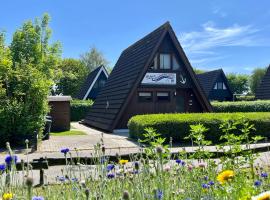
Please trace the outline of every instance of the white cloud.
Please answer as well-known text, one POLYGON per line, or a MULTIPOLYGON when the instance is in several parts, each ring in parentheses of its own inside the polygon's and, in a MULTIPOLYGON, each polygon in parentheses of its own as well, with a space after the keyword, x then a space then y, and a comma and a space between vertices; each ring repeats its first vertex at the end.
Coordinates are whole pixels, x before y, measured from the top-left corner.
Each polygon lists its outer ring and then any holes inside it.
POLYGON ((260 30, 255 28, 250 25, 245 26, 241 26, 236 24, 228 27, 222 28, 217 27, 213 22, 210 21, 202 25, 202 30, 200 31, 185 32, 180 34, 179 39, 182 46, 188 55, 188 56, 192 57, 191 62, 192 64, 192 60, 199 60, 196 62, 197 64, 200 59, 202 64, 211 60, 211 57, 216 60, 221 59, 217 52, 217 48, 224 47, 230 47, 235 46, 242 47, 261 46, 265 46, 267 43, 258 37, 257 34, 260 30))

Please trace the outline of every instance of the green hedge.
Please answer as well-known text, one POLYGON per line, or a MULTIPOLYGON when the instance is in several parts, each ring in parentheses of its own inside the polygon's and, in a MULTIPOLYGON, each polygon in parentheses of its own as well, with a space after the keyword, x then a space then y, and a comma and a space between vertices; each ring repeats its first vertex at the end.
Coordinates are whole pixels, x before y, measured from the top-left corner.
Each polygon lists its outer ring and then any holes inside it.
POLYGON ((93 103, 93 101, 89 100, 73 100, 71 103, 71 121, 79 121, 85 118, 85 117, 89 111, 89 110, 91 107, 93 103))
POLYGON ((183 142, 185 137, 189 134, 190 130, 190 125, 201 123, 202 124, 209 128, 208 132, 206 134, 206 138, 214 142, 219 141, 220 136, 222 133, 219 129, 220 124, 229 119, 232 120, 237 120, 243 117, 251 123, 255 125, 256 130, 253 134, 259 135, 267 137, 270 136, 270 113, 193 113, 191 114, 162 114, 140 115, 135 116, 130 119, 128 123, 129 133, 131 138, 143 138, 144 129, 148 127, 154 128, 163 137, 167 138, 172 137, 175 142, 183 142))
POLYGON ((270 100, 258 100, 256 101, 248 101, 230 102, 211 102, 214 112, 270 112, 270 100))

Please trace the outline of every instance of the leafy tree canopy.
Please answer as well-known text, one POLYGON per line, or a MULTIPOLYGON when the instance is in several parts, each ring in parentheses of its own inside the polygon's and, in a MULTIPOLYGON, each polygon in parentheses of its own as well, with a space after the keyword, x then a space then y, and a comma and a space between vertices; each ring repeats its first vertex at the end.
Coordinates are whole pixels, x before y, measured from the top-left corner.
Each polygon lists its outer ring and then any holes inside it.
POLYGON ((62 77, 58 81, 56 85, 57 85, 56 93, 59 94, 75 96, 78 92, 81 86, 85 80, 89 72, 89 69, 82 61, 70 58, 66 58, 68 59, 63 59, 59 67, 61 69, 62 73, 62 77))
POLYGON ((105 65, 103 66, 108 67, 109 62, 106 60, 102 52, 97 49, 96 47, 92 47, 89 52, 83 53, 80 57, 81 61, 88 67, 90 72, 92 71, 101 65, 105 65))
POLYGON ((243 94, 248 92, 249 90, 249 76, 244 74, 242 74, 230 73, 226 75, 228 81, 233 93, 239 94, 243 94))
POLYGON ((250 88, 251 91, 254 95, 255 93, 255 92, 259 85, 266 72, 267 68, 255 68, 252 72, 252 73, 249 80, 250 88))
POLYGON ((49 78, 54 77, 57 75, 56 71, 58 63, 60 59, 61 51, 61 46, 59 42, 48 44, 51 37, 52 32, 48 25, 49 25, 50 17, 46 12, 41 19, 37 18, 34 23, 30 21, 25 22, 13 35, 13 39, 10 47, 13 64, 13 66, 19 65, 23 63, 33 64, 37 69, 41 71, 49 78))

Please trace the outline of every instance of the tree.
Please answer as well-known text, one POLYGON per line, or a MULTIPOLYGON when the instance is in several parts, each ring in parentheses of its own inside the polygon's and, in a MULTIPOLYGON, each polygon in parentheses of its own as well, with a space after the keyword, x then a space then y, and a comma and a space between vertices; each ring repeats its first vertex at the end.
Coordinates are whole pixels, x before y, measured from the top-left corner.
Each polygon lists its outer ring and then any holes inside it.
POLYGON ((50 29, 48 28, 49 16, 45 13, 41 21, 37 19, 34 25, 31 21, 29 21, 23 24, 23 26, 14 33, 12 42, 10 47, 4 46, 4 37, 1 33, 0 40, 0 123, 0 146, 8 141, 13 143, 22 143, 26 138, 30 139, 34 137, 34 131, 41 131, 44 125, 44 118, 49 110, 48 107, 47 97, 56 74, 57 65, 60 58, 60 50, 58 44, 49 45, 50 34, 50 29))
POLYGON ((85 80, 89 72, 89 69, 82 61, 74 59, 69 58, 67 59, 63 59, 59 67, 60 68, 62 72, 62 76, 58 82, 56 83, 57 87, 56 92, 59 94, 75 96, 78 92, 81 86, 85 80))
POLYGON ((255 92, 259 85, 266 72, 267 68, 255 68, 252 72, 252 73, 249 80, 250 88, 252 93, 255 94, 255 92))
POLYGON ((51 30, 48 25, 50 20, 49 14, 45 13, 41 20, 37 18, 34 23, 30 21, 25 22, 21 28, 16 31, 13 35, 13 39, 10 46, 11 54, 12 58, 13 66, 23 64, 21 63, 26 63, 30 64, 34 66, 39 70, 43 72, 48 78, 56 77, 58 74, 57 72, 56 74, 58 62, 60 61, 61 50, 61 46, 59 42, 54 43, 50 45, 49 40, 51 36, 51 30))
POLYGON ((92 71, 101 65, 105 65, 103 66, 108 67, 109 62, 106 60, 102 52, 97 49, 98 48, 92 47, 89 52, 87 52, 81 55, 80 58, 83 63, 88 67, 90 72, 92 71))
POLYGON ((206 72, 207 71, 203 70, 197 68, 193 68, 193 69, 196 75, 197 74, 201 74, 206 72))
POLYGON ((249 90, 249 83, 248 85, 249 76, 244 74, 240 74, 230 73, 226 75, 228 81, 233 93, 239 94, 243 94, 248 92, 249 90))

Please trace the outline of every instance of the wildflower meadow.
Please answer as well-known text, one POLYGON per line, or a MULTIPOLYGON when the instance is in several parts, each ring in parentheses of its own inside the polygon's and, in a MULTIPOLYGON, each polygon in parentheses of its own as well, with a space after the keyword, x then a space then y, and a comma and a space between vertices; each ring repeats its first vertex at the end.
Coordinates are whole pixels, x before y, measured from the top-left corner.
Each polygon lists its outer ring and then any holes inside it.
POLYGON ((269 184, 270 184, 269 173, 269 168, 265 165, 257 165, 255 162, 257 155, 249 148, 244 151, 238 146, 244 143, 247 145, 258 142, 261 138, 257 136, 250 139, 249 135, 254 129, 253 125, 243 121, 228 121, 221 125, 220 130, 224 133, 217 148, 221 149, 225 149, 223 155, 217 159, 212 159, 211 152, 207 151, 206 145, 212 143, 204 139, 204 132, 208 129, 200 124, 190 126, 190 135, 186 138, 191 140, 193 145, 199 147, 192 154, 185 151, 184 149, 177 154, 172 156, 170 152, 171 144, 165 144, 165 139, 160 137, 153 129, 148 128, 143 140, 138 141, 146 146, 137 154, 131 155, 129 159, 124 159, 117 155, 117 161, 111 161, 109 157, 105 156, 106 148, 102 142, 95 147, 95 154, 92 156, 96 158, 94 165, 88 165, 82 160, 75 162, 71 156, 70 149, 66 148, 58 150, 65 156, 66 164, 63 168, 62 173, 56 177, 56 183, 52 184, 45 183, 43 186, 33 186, 33 180, 31 177, 31 168, 29 166, 20 173, 16 169, 15 165, 19 158, 13 153, 8 143, 9 154, 0 166, 1 175, 0 184, 0 189, 3 200, 24 200, 43 200, 80 199, 84 200, 97 199, 112 200, 145 199, 162 200, 160 199, 209 200, 246 200, 250 199, 255 200, 265 200, 270 199, 269 184), (82 170, 77 177, 69 168, 75 164, 81 168, 88 166, 88 176, 82 170), (241 135, 234 134, 238 129, 241 124, 241 135))

